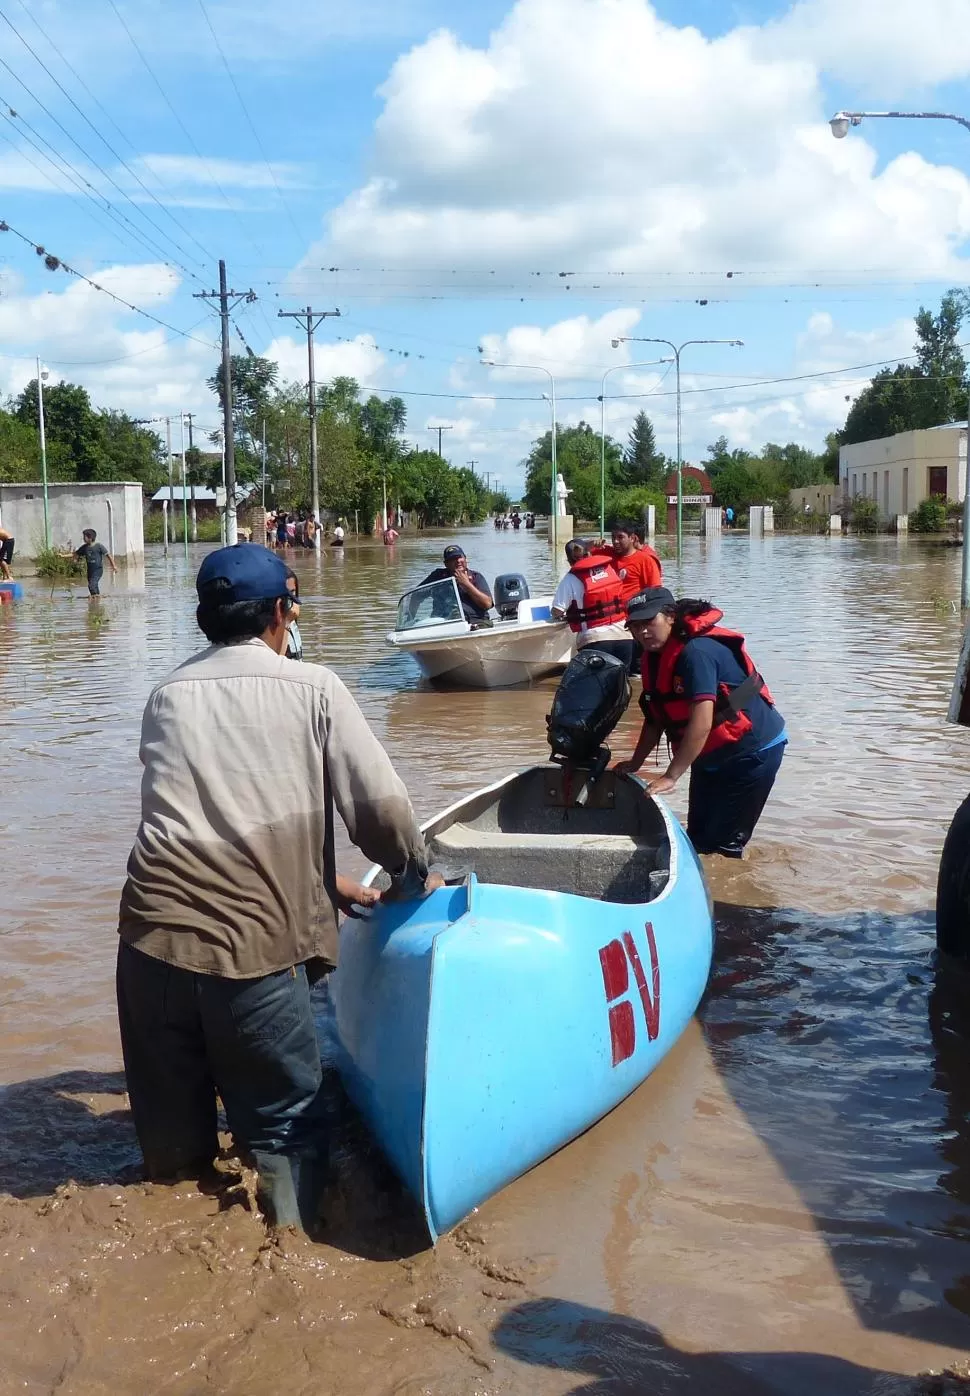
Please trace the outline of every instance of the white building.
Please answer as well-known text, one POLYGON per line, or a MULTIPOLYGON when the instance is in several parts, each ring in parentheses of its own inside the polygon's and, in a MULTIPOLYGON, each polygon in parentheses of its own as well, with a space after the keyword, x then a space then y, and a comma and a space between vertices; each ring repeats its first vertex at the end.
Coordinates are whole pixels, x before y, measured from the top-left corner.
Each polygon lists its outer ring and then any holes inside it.
POLYGON ((903 432, 893 436, 840 447, 840 478, 844 495, 849 499, 864 496, 877 501, 881 521, 889 521, 900 515, 908 515, 926 498, 936 495, 960 502, 964 499, 967 455, 967 423, 955 423, 933 428, 903 432))
MULTIPOLYGON (((141 484, 93 481, 89 482, 50 482, 48 486, 48 507, 51 542, 54 548, 64 550, 81 546, 83 529, 92 528, 120 565, 140 563, 144 560, 143 493, 141 484)), ((17 556, 33 558, 43 549, 45 536, 42 483, 0 485, 0 524, 14 536, 17 556)))

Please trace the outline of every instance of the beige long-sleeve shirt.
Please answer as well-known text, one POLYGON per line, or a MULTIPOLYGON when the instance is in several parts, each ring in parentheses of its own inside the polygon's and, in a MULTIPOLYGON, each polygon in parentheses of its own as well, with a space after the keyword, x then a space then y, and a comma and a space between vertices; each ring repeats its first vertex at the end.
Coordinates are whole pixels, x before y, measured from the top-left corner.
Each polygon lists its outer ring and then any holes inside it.
POLYGON ((424 843, 405 788, 344 684, 324 666, 287 661, 257 638, 240 644, 212 646, 182 664, 153 690, 144 713, 141 738, 142 814, 121 899, 119 932, 123 940, 154 957, 185 968, 232 978, 254 977, 313 960, 337 963, 337 928, 331 831, 334 804, 356 846, 389 871, 424 855, 424 843))

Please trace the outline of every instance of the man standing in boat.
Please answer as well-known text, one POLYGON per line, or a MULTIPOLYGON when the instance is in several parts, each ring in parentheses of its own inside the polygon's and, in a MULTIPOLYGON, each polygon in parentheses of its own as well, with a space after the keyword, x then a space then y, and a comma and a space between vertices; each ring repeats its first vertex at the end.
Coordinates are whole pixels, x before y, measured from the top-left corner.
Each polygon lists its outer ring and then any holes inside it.
POLYGON ((626 625, 626 610, 624 602, 624 585, 610 559, 602 554, 591 557, 582 539, 572 539, 564 546, 570 569, 559 583, 552 602, 552 615, 558 619, 566 619, 577 638, 577 648, 604 651, 619 659, 629 669, 634 656, 635 644, 626 625))
POLYGON ((480 572, 469 569, 465 552, 459 545, 449 545, 444 549, 443 558, 444 566, 435 569, 418 584, 422 586, 453 577, 459 589, 459 596, 466 621, 475 623, 485 620, 494 602, 487 580, 480 572))
POLYGON ((425 846, 404 786, 344 684, 326 667, 285 661, 294 598, 285 561, 260 545, 239 544, 209 553, 197 575, 198 623, 211 644, 154 687, 141 723, 142 815, 121 898, 117 982, 119 1018, 131 1109, 149 1177, 206 1176, 218 1151, 216 1095, 220 1095, 234 1139, 256 1160, 259 1201, 271 1223, 312 1227, 327 1156, 321 1064, 308 988, 337 960, 337 912, 355 902, 374 903, 378 896, 337 875, 334 851, 334 806, 356 847, 388 871, 400 895, 414 895, 441 882, 428 879, 425 846))
POLYGON ((665 587, 652 587, 632 598, 627 609, 629 629, 644 651, 642 663, 644 724, 632 757, 615 765, 618 772, 636 773, 665 735, 674 754, 665 772, 649 781, 647 789, 658 796, 672 791, 682 776, 690 770, 687 832, 697 852, 740 858, 762 813, 780 767, 788 737, 785 722, 748 653, 741 634, 719 626, 724 614, 706 601, 676 600, 665 587))

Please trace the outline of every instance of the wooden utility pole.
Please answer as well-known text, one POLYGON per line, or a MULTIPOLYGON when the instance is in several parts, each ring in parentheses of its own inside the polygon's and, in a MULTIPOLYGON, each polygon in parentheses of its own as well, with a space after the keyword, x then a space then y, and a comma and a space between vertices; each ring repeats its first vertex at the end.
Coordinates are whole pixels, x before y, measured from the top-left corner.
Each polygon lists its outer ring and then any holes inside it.
POLYGON ((439 458, 442 458, 442 431, 454 429, 451 425, 440 425, 438 426, 429 426, 427 430, 438 433, 438 452, 439 458))
POLYGON ((235 545, 238 541, 238 530, 236 512, 236 483, 234 457, 234 437, 229 324, 230 309, 241 301, 252 304, 257 298, 252 288, 245 293, 227 289, 226 267, 224 259, 219 260, 219 291, 194 293, 194 297, 207 301, 218 299, 220 307, 222 354, 224 438, 226 486, 226 533, 228 545, 235 545))
POLYGON ((316 527, 314 531, 314 544, 316 551, 320 550, 320 511, 316 416, 317 412, 313 336, 316 329, 327 318, 339 317, 341 312, 337 309, 330 311, 315 311, 308 305, 303 311, 278 311, 278 318, 293 318, 300 321, 306 330, 308 354, 308 385, 310 470, 311 478, 311 511, 316 527))

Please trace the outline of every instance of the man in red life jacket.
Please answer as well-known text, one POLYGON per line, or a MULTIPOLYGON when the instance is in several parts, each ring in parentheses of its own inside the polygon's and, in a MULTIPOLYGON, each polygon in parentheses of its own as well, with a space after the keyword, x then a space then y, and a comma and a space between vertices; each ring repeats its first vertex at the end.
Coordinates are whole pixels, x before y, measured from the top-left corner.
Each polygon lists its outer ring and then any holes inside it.
POLYGON ((644 651, 642 664, 644 724, 632 758, 617 763, 617 771, 634 774, 666 735, 673 755, 665 772, 647 783, 651 793, 660 795, 673 790, 681 776, 690 770, 687 832, 697 851, 739 858, 754 830, 777 776, 788 738, 785 722, 745 648, 743 635, 718 625, 724 614, 707 601, 676 600, 666 588, 652 587, 632 598, 627 609, 629 629, 644 651))
MULTIPOLYGON (((602 543, 592 546, 590 553, 609 556, 623 585, 622 597, 625 604, 635 595, 648 588, 660 586, 662 582, 662 570, 660 560, 656 552, 643 541, 641 528, 633 521, 624 519, 615 521, 611 534, 611 544, 602 543)), ((640 673, 641 651, 634 641, 630 665, 631 677, 640 673)))
POLYGON ((591 556, 582 540, 573 539, 564 546, 570 569, 560 581, 552 602, 553 617, 566 619, 577 638, 577 648, 605 651, 620 659, 629 670, 636 647, 626 625, 626 610, 623 600, 623 584, 609 558, 603 555, 591 556))

